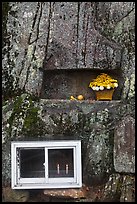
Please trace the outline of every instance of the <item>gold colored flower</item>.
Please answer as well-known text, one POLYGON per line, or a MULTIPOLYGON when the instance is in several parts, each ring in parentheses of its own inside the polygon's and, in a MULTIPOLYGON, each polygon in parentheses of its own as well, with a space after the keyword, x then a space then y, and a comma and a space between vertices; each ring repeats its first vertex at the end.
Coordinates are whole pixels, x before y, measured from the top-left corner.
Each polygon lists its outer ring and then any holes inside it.
POLYGON ((106 89, 114 88, 118 87, 118 81, 115 79, 111 78, 108 74, 104 73, 102 73, 95 78, 97 79, 95 79, 91 82, 89 83, 89 87, 93 89, 94 90, 99 90, 99 88, 97 87, 101 87, 100 91, 101 90, 103 90, 103 88, 108 88, 106 89))

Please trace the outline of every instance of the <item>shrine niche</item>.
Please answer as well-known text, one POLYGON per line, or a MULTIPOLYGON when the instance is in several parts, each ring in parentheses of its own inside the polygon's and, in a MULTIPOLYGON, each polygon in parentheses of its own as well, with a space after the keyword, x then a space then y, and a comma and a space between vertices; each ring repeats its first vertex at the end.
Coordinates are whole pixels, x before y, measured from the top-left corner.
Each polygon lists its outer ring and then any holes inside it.
POLYGON ((71 96, 75 96, 73 97, 76 98, 80 95, 82 95, 84 100, 96 100, 96 97, 94 91, 89 87, 90 81, 92 81, 98 75, 103 72, 108 73, 119 81, 119 86, 115 91, 113 96, 113 100, 120 100, 120 96, 121 88, 123 80, 121 76, 122 75, 117 75, 117 71, 115 70, 109 71, 103 70, 103 71, 91 69, 70 69, 66 70, 62 69, 57 69, 59 70, 50 70, 44 71, 43 82, 41 93, 41 98, 46 99, 62 99, 66 100, 71 99, 71 96))

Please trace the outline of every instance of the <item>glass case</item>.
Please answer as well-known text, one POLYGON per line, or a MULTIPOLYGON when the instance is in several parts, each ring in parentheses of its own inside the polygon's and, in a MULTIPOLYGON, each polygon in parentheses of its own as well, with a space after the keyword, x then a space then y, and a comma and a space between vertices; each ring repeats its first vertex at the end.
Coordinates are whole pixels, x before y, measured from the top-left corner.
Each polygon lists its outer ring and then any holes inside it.
POLYGON ((81 163, 81 141, 77 140, 62 141, 37 141, 11 142, 11 155, 12 189, 22 189, 45 188, 61 188, 82 187, 82 179, 81 170, 82 172, 81 163))

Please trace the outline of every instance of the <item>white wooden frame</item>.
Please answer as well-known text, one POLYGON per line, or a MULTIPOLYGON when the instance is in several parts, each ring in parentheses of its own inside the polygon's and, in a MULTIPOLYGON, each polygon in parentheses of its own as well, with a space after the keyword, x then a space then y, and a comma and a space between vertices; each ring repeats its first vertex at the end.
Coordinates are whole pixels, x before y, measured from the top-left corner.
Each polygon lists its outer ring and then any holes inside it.
POLYGON ((82 185, 82 175, 81 154, 81 141, 79 140, 62 140, 54 141, 56 140, 52 141, 27 141, 11 142, 11 185, 12 189, 43 189, 50 188, 48 189, 55 188, 80 188, 82 185), (46 162, 45 169, 45 177, 41 178, 19 178, 20 176, 20 171, 17 167, 17 148, 37 148, 35 149, 40 148, 38 147, 46 149, 45 150, 45 164, 46 162), (49 178, 48 175, 48 149, 69 149, 72 148, 73 150, 74 171, 74 177, 49 178))

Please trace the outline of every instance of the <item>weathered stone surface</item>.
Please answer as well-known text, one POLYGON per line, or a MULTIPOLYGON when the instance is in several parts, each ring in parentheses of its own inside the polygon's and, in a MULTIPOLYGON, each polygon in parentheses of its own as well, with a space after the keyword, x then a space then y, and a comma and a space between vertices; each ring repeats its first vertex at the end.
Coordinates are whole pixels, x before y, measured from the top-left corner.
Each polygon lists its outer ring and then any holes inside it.
MULTIPOLYGON (((45 69, 64 69, 86 68, 92 67, 96 68, 100 67, 102 70, 102 67, 110 69, 106 55, 107 54, 109 58, 109 63, 114 63, 111 67, 115 68, 120 62, 120 51, 122 47, 117 44, 112 42, 106 38, 103 34, 99 32, 97 24, 95 28, 95 21, 97 20, 94 14, 94 10, 96 10, 96 3, 84 2, 79 3, 77 2, 70 3, 64 2, 55 3, 52 7, 55 13, 52 13, 51 22, 51 33, 49 38, 49 42, 48 53, 45 60, 45 69), (105 46, 107 47, 107 51, 105 50, 105 46)), ((109 5, 105 3, 105 8, 109 10, 109 5)), ((114 12, 113 10, 110 12, 114 12)))
POLYGON ((35 94, 39 96, 43 78, 43 74, 40 70, 41 68, 46 70, 65 69, 99 69, 100 71, 105 70, 115 70, 120 73, 123 72, 123 76, 121 76, 122 86, 124 86, 121 97, 126 98, 134 96, 134 63, 135 59, 134 55, 135 47, 134 41, 135 37, 134 33, 135 21, 135 15, 134 2, 52 2, 37 2, 33 3, 29 2, 10 2, 6 4, 3 3, 4 18, 3 25, 6 31, 5 32, 3 47, 3 87, 5 96, 8 93, 12 95, 19 88, 35 94))
MULTIPOLYGON (((4 30, 3 43, 2 77, 3 98, 9 100, 3 103, 3 129, 2 136, 3 150, 2 155, 3 169, 2 171, 3 183, 10 183, 11 178, 10 165, 10 142, 13 140, 32 140, 65 139, 82 139, 83 180, 93 185, 96 182, 103 182, 113 170, 113 159, 114 129, 118 122, 125 116, 125 121, 128 114, 135 119, 135 2, 31 2, 3 2, 3 6, 2 11, 4 11, 3 26, 4 30), (33 101, 29 98, 20 97, 21 93, 29 92, 35 95, 40 96, 42 81, 44 81, 42 70, 70 70, 75 68, 79 69, 90 69, 102 71, 114 71, 119 78, 119 94, 121 101, 101 102, 79 101, 75 102, 64 100, 46 100, 39 103, 33 101), (19 95, 17 102, 11 101, 15 95, 19 95)), ((124 159, 128 164, 125 168, 126 172, 134 171, 134 166, 130 165, 131 160, 134 165, 134 158, 129 157, 134 149, 133 141, 124 138, 126 142, 131 142, 132 147, 127 150, 128 154, 124 159)), ((124 165, 117 167, 121 160, 115 162, 115 169, 123 170, 124 165)), ((66 90, 66 85, 64 82, 62 90, 66 90)), ((124 149, 121 156, 126 155, 124 149)), ((120 134, 117 132, 119 139, 120 134)))
POLYGON ((51 4, 51 11, 50 16, 51 14, 50 23, 50 32, 48 40, 48 44, 47 51, 44 62, 44 69, 70 69, 75 68, 77 67, 76 63, 77 63, 76 59, 77 55, 77 18, 78 6, 78 2, 55 2, 51 4))
POLYGON ((111 175, 110 176, 108 182, 105 184, 102 197, 101 196, 101 201, 106 202, 118 202, 120 198, 122 183, 122 176, 119 174, 113 174, 111 175))
POLYGON ((104 186, 102 185, 98 185, 93 187, 89 186, 88 189, 88 190, 86 198, 78 200, 80 201, 78 202, 100 202, 101 200, 102 195, 103 197, 103 190, 104 186))
POLYGON ((3 106, 4 111, 3 118, 6 113, 6 119, 2 121, 4 121, 3 144, 3 178, 6 178, 7 181, 10 181, 10 142, 13 140, 41 140, 76 139, 80 139, 82 142, 82 151, 83 173, 83 181, 91 185, 101 183, 106 181, 110 173, 113 169, 113 134, 114 128, 117 124, 117 121, 121 118, 123 114, 132 113, 133 106, 127 105, 120 101, 95 101, 85 100, 81 101, 61 100, 41 100, 38 102, 33 103, 31 97, 28 95, 23 95, 16 98, 15 102, 11 102, 13 108, 11 114, 11 107, 8 109, 7 105, 3 106), (8 114, 8 110, 10 113, 8 114))
POLYGON ((44 190, 45 197, 46 196, 57 197, 61 198, 62 196, 64 199, 67 198, 78 199, 82 198, 86 198, 88 190, 88 189, 87 187, 83 187, 79 189, 56 189, 52 190, 48 189, 44 190))
POLYGON ((27 202, 29 198, 29 192, 25 190, 13 190, 9 187, 4 187, 3 190, 3 196, 4 202, 27 202))
POLYGON ((114 166, 116 171, 118 172, 131 173, 135 173, 135 119, 128 115, 125 117, 120 121, 115 129, 114 140, 114 166))
POLYGON ((110 176, 108 182, 107 182, 102 190, 102 194, 99 200, 99 201, 104 202, 135 202, 135 176, 131 175, 125 175, 116 173, 111 175, 110 176))
POLYGON ((125 175, 123 177, 123 181, 121 191, 120 202, 135 202, 135 176, 125 175))

